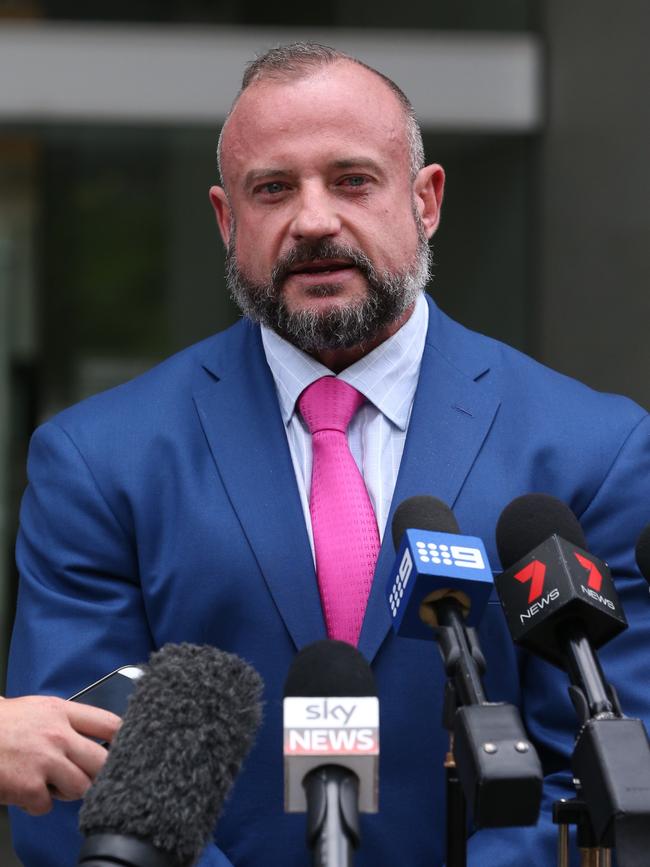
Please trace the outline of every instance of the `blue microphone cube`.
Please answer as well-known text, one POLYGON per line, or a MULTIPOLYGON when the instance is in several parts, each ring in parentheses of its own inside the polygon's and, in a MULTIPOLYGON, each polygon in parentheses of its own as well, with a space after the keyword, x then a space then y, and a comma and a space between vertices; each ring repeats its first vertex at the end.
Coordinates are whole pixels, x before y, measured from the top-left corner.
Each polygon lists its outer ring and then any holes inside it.
POLYGON ((476 537, 414 529, 405 531, 387 588, 387 597, 394 631, 401 636, 429 640, 433 638, 432 626, 423 621, 420 612, 423 604, 448 594, 457 597, 468 612, 466 618, 467 626, 474 626, 478 624, 493 589, 493 577, 483 543, 476 537))

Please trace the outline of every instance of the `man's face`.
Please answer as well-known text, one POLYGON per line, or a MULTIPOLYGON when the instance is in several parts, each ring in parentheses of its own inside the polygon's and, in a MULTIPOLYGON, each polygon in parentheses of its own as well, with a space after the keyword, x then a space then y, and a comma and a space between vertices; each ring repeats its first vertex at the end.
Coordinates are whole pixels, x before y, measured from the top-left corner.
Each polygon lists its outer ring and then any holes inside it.
POLYGON ((222 145, 222 166, 228 193, 214 187, 211 196, 228 250, 228 279, 232 293, 246 314, 270 326, 306 351, 352 346, 375 339, 401 318, 426 282, 428 271, 428 237, 435 231, 442 192, 442 170, 437 166, 425 168, 412 183, 403 111, 395 95, 380 78, 354 63, 341 62, 294 81, 259 81, 244 92, 228 122, 222 145))

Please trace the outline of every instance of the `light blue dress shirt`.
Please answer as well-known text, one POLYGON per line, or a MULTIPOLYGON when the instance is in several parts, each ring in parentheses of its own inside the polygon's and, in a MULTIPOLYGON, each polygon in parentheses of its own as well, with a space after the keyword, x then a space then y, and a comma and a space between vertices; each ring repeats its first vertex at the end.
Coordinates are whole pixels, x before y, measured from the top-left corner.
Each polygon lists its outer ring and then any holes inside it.
MULTIPOLYGON (((376 515, 379 532, 382 539, 398 474, 418 379, 428 324, 428 307, 421 293, 412 314, 402 328, 364 357, 341 372, 339 377, 364 395, 367 401, 354 416, 348 428, 348 441, 351 452, 364 480, 376 515)), ((311 436, 296 406, 297 400, 306 387, 321 377, 332 374, 331 370, 266 327, 262 327, 262 339, 266 358, 274 379, 313 554, 313 540, 309 508, 312 456, 311 436)))

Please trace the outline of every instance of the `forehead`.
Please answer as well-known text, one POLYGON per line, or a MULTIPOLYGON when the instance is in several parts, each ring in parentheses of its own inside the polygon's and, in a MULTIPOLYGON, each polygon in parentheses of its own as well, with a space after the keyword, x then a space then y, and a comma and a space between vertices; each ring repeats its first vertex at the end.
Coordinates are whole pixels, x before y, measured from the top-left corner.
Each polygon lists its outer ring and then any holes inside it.
POLYGON ((258 162, 265 165, 307 161, 316 157, 334 160, 342 158, 350 151, 376 159, 402 162, 408 168, 408 153, 404 110, 396 95, 380 77, 357 64, 344 61, 320 68, 300 78, 263 80, 250 85, 240 98, 227 123, 222 142, 222 164, 229 182, 235 179, 258 162))

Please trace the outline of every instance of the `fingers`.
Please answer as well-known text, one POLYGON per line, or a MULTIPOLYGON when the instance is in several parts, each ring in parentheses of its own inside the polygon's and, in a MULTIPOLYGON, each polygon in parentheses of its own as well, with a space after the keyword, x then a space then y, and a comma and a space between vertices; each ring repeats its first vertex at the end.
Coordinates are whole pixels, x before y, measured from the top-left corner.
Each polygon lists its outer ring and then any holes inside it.
POLYGON ((50 770, 48 779, 55 798, 63 800, 75 800, 81 798, 103 766, 107 757, 107 750, 90 737, 110 742, 119 728, 122 721, 119 717, 105 710, 74 702, 65 702, 62 707, 71 728, 65 742, 60 762, 50 770))
MULTIPOLYGON (((92 784, 92 779, 75 762, 61 755, 57 757, 57 761, 48 769, 47 778, 49 782, 48 791, 51 798, 64 801, 72 801, 81 799, 92 784)), ((96 745, 103 752, 106 756, 106 750, 96 745)))
POLYGON ((32 815, 41 815, 51 809, 52 799, 72 801, 82 798, 107 759, 107 750, 99 744, 76 731, 66 722, 65 727, 45 729, 39 755, 32 754, 35 764, 30 770, 35 772, 34 782, 29 782, 19 805, 32 815))
MULTIPOLYGON (((102 768, 107 758, 107 751, 104 747, 82 735, 74 733, 69 739, 65 752, 67 758, 87 777, 92 781, 102 768)), ((60 785, 56 787, 60 790, 60 785)))
POLYGON ((120 725, 120 718, 106 711, 52 697, 26 696, 21 698, 1 700, 0 705, 0 803, 15 804, 33 815, 41 815, 51 810, 53 797, 65 800, 77 800, 83 796, 106 760, 107 751, 90 737, 110 742, 120 725))
POLYGON ((110 742, 118 730, 121 724, 121 719, 109 711, 76 702, 64 702, 64 709, 72 728, 81 734, 110 742))
POLYGON ((44 782, 41 780, 30 786, 24 784, 16 798, 10 800, 16 805, 32 816, 40 816, 46 814, 52 809, 53 803, 53 797, 44 782))

